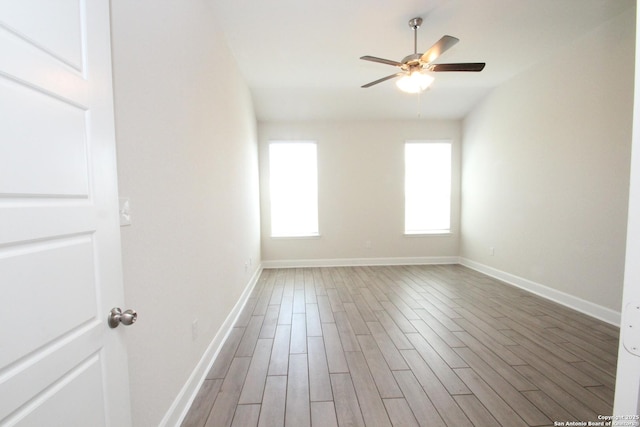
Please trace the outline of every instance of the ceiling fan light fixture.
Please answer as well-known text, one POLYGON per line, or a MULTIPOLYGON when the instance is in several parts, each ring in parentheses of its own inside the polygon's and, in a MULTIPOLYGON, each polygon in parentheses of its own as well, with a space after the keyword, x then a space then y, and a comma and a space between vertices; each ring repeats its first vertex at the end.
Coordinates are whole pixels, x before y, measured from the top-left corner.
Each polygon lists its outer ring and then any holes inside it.
POLYGON ((408 93, 418 93, 422 92, 428 88, 434 80, 434 78, 420 71, 414 71, 409 74, 403 76, 398 80, 396 82, 396 86, 402 91, 408 93))

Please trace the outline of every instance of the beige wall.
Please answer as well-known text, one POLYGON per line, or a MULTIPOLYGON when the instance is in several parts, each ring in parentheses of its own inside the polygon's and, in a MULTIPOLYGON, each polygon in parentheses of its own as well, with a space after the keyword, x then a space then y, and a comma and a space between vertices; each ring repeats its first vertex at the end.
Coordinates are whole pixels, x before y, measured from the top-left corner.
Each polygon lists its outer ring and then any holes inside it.
POLYGON ((616 311, 620 310, 624 262, 632 120, 635 19, 631 12, 613 20, 558 51, 549 58, 541 58, 541 63, 494 90, 464 121, 461 257, 616 311), (490 247, 495 248, 495 256, 490 254, 490 247))
POLYGON ((459 232, 460 121, 419 121, 337 122, 258 123, 260 149, 262 233, 262 256, 265 261, 319 260, 344 260, 444 257, 457 257, 459 232), (270 238, 270 218, 268 198, 268 144, 270 140, 297 140, 316 140, 318 147, 319 212, 320 237, 311 239, 270 238), (452 226, 452 234, 447 236, 408 237, 403 235, 404 227, 404 141, 410 139, 451 139, 454 147, 452 226))
POLYGON ((159 425, 239 298, 260 262, 256 123, 248 89, 242 80, 207 8, 202 0, 164 1, 139 0, 112 2, 113 55, 120 194, 131 198, 133 225, 121 228, 126 305, 139 311, 139 321, 127 331, 134 425, 139 427, 159 425), (192 338, 192 322, 197 319, 197 338, 192 338), (245 270, 245 264, 250 258, 253 264, 245 270))

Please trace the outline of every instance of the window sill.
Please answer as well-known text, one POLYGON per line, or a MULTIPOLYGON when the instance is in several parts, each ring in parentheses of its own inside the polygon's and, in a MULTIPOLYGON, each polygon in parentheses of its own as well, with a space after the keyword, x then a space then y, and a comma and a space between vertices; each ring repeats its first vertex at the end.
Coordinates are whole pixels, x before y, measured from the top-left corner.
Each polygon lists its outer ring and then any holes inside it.
POLYGON ((312 240, 321 238, 321 234, 310 234, 308 235, 303 235, 281 236, 270 236, 271 239, 276 240, 307 240, 311 239, 312 240))
POLYGON ((437 237, 441 236, 445 237, 454 235, 453 234, 450 230, 432 230, 434 231, 412 232, 405 232, 403 235, 406 237, 432 237, 430 236, 437 237))

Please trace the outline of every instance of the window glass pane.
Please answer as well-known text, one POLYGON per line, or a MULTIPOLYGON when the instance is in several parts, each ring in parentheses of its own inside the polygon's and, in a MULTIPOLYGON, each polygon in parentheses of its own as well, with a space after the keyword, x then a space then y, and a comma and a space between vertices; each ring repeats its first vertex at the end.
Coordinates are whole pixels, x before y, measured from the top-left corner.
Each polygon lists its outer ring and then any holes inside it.
POLYGON ((271 142, 269 148, 270 192, 271 218, 271 235, 275 237, 294 236, 309 236, 318 234, 317 158, 316 144, 312 142, 271 142))
POLYGON ((413 141, 405 143, 405 233, 412 234, 446 232, 450 231, 451 177, 451 143, 438 141, 420 142, 413 141))

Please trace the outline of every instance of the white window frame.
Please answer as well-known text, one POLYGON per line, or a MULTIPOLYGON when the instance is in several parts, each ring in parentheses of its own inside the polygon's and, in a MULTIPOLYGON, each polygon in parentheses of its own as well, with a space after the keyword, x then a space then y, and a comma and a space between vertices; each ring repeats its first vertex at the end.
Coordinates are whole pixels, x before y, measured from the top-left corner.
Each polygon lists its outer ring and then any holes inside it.
POLYGON ((452 191, 453 145, 451 140, 407 140, 404 144, 404 161, 405 165, 404 182, 405 199, 404 204, 404 235, 409 236, 434 235, 446 235, 451 233, 452 213, 452 191), (428 164, 432 159, 426 159, 425 170, 420 170, 414 162, 420 154, 414 150, 420 151, 420 147, 432 147, 436 149, 448 147, 449 161, 442 171, 443 164, 434 159, 431 168, 428 164), (426 217, 430 215, 429 207, 425 201, 430 197, 435 200, 440 199, 439 214, 433 215, 430 226, 426 222, 420 225, 410 215, 414 217, 419 213, 426 217), (442 182, 446 187, 437 187, 428 185, 436 180, 442 182), (416 172, 413 179, 409 175, 416 172), (414 181, 421 180, 424 185, 414 181), (408 182, 411 178, 414 182, 408 182), (413 205, 413 212, 410 211, 413 205))
POLYGON ((303 238, 319 236, 318 202, 318 166, 317 145, 316 141, 300 140, 293 141, 269 141, 269 184, 270 228, 271 238, 303 238), (287 161, 281 158, 276 159, 273 150, 281 150, 287 147, 293 148, 297 147, 301 149, 302 161, 304 161, 304 156, 309 155, 312 148, 314 162, 308 162, 303 165, 295 165, 291 168, 284 168, 283 164, 278 165, 274 162, 287 161), (288 213, 280 215, 277 209, 281 209, 288 213))

